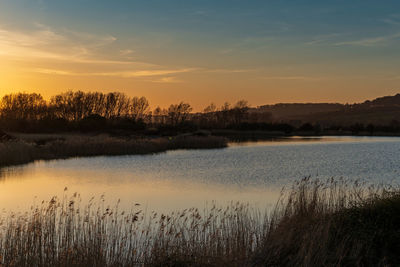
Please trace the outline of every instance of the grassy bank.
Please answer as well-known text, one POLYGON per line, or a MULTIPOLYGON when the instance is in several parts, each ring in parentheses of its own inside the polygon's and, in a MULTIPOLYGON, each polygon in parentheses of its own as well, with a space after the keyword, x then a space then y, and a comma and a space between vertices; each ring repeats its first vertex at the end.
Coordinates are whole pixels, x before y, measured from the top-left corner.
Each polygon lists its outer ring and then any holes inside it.
POLYGON ((109 208, 100 203, 90 203, 82 208, 79 203, 79 196, 59 200, 55 199, 34 208, 28 214, 14 214, 1 217, 0 262, 5 266, 396 266, 400 265, 399 248, 400 214, 400 194, 398 190, 381 188, 364 190, 358 186, 349 185, 342 181, 330 181, 326 183, 312 182, 306 179, 298 184, 279 201, 272 213, 260 212, 246 205, 234 203, 225 208, 214 206, 200 211, 196 209, 185 210, 167 215, 153 213, 145 215, 138 205, 130 212, 119 211, 117 206, 109 208))
POLYGON ((21 135, 15 135, 16 139, 0 142, 0 167, 28 163, 37 160, 61 159, 73 157, 99 156, 106 155, 125 155, 148 154, 162 152, 169 150, 180 149, 193 149, 222 148, 227 146, 227 141, 225 138, 212 136, 179 136, 167 138, 161 137, 153 138, 113 137, 106 135, 93 136, 85 135, 21 135))

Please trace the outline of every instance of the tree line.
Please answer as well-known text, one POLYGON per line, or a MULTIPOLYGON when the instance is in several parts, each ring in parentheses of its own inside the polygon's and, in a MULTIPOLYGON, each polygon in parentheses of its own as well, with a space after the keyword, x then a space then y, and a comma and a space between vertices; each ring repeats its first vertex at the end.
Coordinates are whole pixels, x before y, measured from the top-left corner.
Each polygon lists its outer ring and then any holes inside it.
POLYGON ((247 101, 240 100, 233 104, 227 102, 219 107, 212 103, 204 108, 202 112, 194 112, 190 104, 183 102, 172 104, 167 108, 157 107, 151 110, 149 102, 145 97, 132 97, 120 92, 103 93, 97 92, 68 91, 54 96, 47 101, 38 93, 14 93, 3 96, 0 100, 0 129, 14 131, 37 132, 76 131, 140 130, 152 133, 149 129, 157 129, 156 134, 173 134, 179 132, 191 131, 199 129, 230 129, 242 131, 272 131, 288 133, 299 132, 319 134, 324 131, 339 132, 349 132, 353 134, 366 133, 373 134, 381 132, 396 133, 400 132, 400 122, 393 120, 389 125, 379 125, 355 123, 347 125, 320 124, 316 122, 299 124, 282 121, 274 121, 271 113, 260 109, 251 109, 247 101))
POLYGON ((183 127, 222 128, 239 124, 250 119, 260 120, 248 114, 250 106, 247 101, 241 100, 233 105, 225 103, 218 109, 215 104, 211 104, 205 108, 203 112, 193 113, 193 109, 190 104, 183 102, 172 104, 167 108, 156 107, 154 111, 150 109, 149 101, 144 97, 130 97, 120 92, 105 93, 97 92, 68 91, 51 97, 47 102, 42 95, 35 93, 14 93, 3 96, 0 102, 0 120, 3 128, 14 130, 23 130, 42 127, 55 128, 66 127, 85 128, 101 128, 107 126, 119 128, 141 128, 151 125, 166 127, 183 127))
POLYGON ((142 119, 148 114, 149 104, 146 98, 142 97, 129 97, 122 93, 117 92, 105 94, 97 92, 91 93, 87 93, 80 91, 74 92, 70 91, 65 93, 59 94, 51 97, 50 101, 46 101, 40 94, 32 93, 19 93, 6 95, 1 99, 0 108, 1 117, 6 120, 25 120, 27 121, 49 119, 63 119, 67 121, 78 121, 91 116, 97 116, 109 119, 123 117, 128 117, 137 120, 142 119))

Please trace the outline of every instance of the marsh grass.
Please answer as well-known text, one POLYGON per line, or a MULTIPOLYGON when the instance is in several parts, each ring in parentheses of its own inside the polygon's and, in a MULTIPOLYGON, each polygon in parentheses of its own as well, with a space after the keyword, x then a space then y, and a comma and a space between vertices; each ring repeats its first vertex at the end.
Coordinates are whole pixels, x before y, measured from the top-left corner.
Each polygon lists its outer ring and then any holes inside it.
POLYGON ((149 154, 162 152, 175 149, 195 149, 222 148, 227 146, 227 142, 225 138, 212 136, 205 137, 193 136, 180 136, 168 138, 121 138, 111 137, 107 135, 91 136, 80 135, 68 136, 45 135, 41 136, 35 135, 34 137, 30 136, 15 140, 6 142, 0 142, 0 167, 28 163, 37 160, 61 159, 73 157, 102 156, 149 154))
POLYGON ((293 186, 289 194, 280 200, 272 214, 268 232, 264 243, 254 257, 252 262, 258 266, 399 266, 400 262, 400 193, 398 188, 387 186, 368 186, 355 182, 350 182, 343 179, 336 180, 332 179, 324 183, 307 178, 293 186))
POLYGON ((82 206, 79 195, 75 194, 71 197, 55 198, 31 208, 30 212, 22 214, 10 214, 1 216, 0 256, 2 265, 7 266, 398 266, 400 261, 398 256, 399 242, 400 194, 396 188, 370 187, 340 180, 331 180, 324 183, 307 178, 296 184, 290 190, 285 192, 272 211, 261 212, 251 206, 239 203, 232 203, 224 208, 214 205, 200 210, 193 208, 168 214, 146 213, 142 211, 140 205, 134 206, 130 212, 120 211, 117 204, 113 207, 106 206, 102 196, 99 201, 90 200, 87 205, 82 206))
POLYGON ((249 261, 253 249, 259 246, 263 239, 263 220, 260 213, 246 205, 234 203, 223 209, 215 205, 202 211, 194 208, 173 213, 168 215, 154 213, 146 214, 137 206, 129 212, 120 211, 117 205, 113 207, 105 207, 104 202, 95 203, 91 201, 83 209, 80 204, 79 197, 76 193, 73 197, 60 200, 54 198, 48 202, 31 208, 30 213, 20 214, 12 214, 1 220, 2 232, 0 246, 1 261, 4 266, 156 266, 180 265, 187 266, 227 265, 240 266, 237 264, 249 261))

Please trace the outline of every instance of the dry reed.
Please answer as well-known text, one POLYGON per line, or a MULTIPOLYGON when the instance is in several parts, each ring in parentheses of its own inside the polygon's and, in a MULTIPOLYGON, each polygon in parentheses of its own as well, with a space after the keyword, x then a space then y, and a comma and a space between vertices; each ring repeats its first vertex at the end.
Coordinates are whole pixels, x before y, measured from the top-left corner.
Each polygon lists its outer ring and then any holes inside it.
POLYGON ((113 207, 105 206, 103 197, 96 203, 92 198, 86 206, 81 207, 79 195, 75 194, 71 197, 55 198, 34 207, 28 213, 3 215, 0 220, 0 263, 4 266, 398 266, 400 261, 398 253, 399 243, 400 195, 398 189, 379 187, 367 187, 341 180, 331 180, 325 183, 311 180, 307 178, 297 184, 279 200, 277 206, 270 212, 261 212, 245 204, 233 203, 225 208, 214 205, 201 211, 194 208, 169 214, 143 213, 139 206, 135 206, 130 212, 120 211, 117 205, 113 207))
POLYGON ((306 178, 294 186, 288 195, 279 201, 272 215, 267 236, 263 245, 256 254, 253 259, 254 266, 400 266, 400 238, 400 192, 398 188, 387 186, 367 186, 356 181, 350 182, 343 179, 336 180, 332 179, 324 183, 306 178))
POLYGON ((260 213, 246 205, 234 203, 223 209, 214 205, 208 210, 200 211, 194 208, 166 215, 153 212, 146 215, 137 207, 129 212, 119 211, 117 204, 114 208, 106 207, 101 202, 96 205, 91 202, 83 208, 79 205, 79 195, 75 195, 71 198, 64 198, 60 200, 54 198, 47 203, 33 207, 29 213, 21 214, 12 214, 1 220, 2 232, 0 239, 0 251, 1 263, 5 266, 166 266, 170 265, 197 266, 225 265, 240 266, 249 260, 254 249, 259 246, 263 239, 263 223, 265 222, 260 213))

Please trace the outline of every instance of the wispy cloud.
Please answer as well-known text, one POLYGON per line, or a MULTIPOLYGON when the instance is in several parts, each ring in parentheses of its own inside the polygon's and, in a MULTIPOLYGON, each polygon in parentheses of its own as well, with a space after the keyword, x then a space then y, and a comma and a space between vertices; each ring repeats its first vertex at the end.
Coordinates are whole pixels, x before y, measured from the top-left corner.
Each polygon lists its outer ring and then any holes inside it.
MULTIPOLYGON (((315 36, 309 41, 304 44, 309 45, 322 45, 345 46, 359 46, 366 47, 383 46, 388 45, 392 42, 400 38, 400 32, 395 32, 390 34, 370 37, 364 37, 356 39, 351 39, 352 35, 349 33, 334 33, 322 35, 315 36)), ((395 23, 394 21, 391 23, 395 23)), ((389 20, 384 20, 387 21, 389 20)), ((399 24, 400 26, 400 21, 399 24)))
POLYGON ((0 44, 4 46, 8 46, 29 47, 36 47, 40 45, 45 45, 65 40, 64 36, 58 34, 45 28, 41 25, 35 23, 38 29, 30 33, 24 33, 20 32, 12 31, 2 28, 0 28, 0 44))
POLYGON ((35 69, 29 70, 37 73, 46 74, 52 74, 61 75, 72 76, 77 75, 76 73, 69 71, 53 69, 37 68, 35 69))
POLYGON ((381 20, 383 21, 383 22, 391 25, 400 26, 400 21, 396 20, 392 18, 388 18, 386 19, 381 20))
MULTIPOLYGON (((39 68, 38 68, 33 70, 33 71, 37 73, 62 75, 71 76, 101 76, 118 77, 125 78, 140 77, 144 77, 161 76, 174 74, 185 73, 195 71, 195 69, 191 69, 189 68, 185 69, 155 70, 133 70, 127 71, 105 72, 79 72, 67 70, 39 68)), ((169 78, 168 76, 164 78, 169 78)), ((167 81, 168 79, 164 80, 167 81)))
POLYGON ((329 34, 320 35, 313 37, 311 41, 307 41, 306 44, 307 45, 315 45, 331 43, 333 41, 338 39, 339 38, 344 36, 344 34, 340 33, 333 33, 329 34))
POLYGON ((323 77, 319 77, 303 76, 263 76, 260 78, 267 80, 278 80, 289 81, 293 80, 310 81, 318 81, 324 79, 323 77))
POLYGON ((117 77, 124 78, 147 77, 152 77, 167 76, 154 80, 148 80, 152 82, 163 83, 172 83, 183 82, 175 77, 176 76, 171 77, 170 75, 174 75, 186 73, 205 73, 226 74, 243 73, 256 72, 260 70, 254 69, 216 69, 194 68, 163 69, 132 70, 113 71, 101 72, 81 72, 69 70, 62 69, 40 68, 36 68, 32 70, 36 73, 47 74, 61 75, 68 76, 96 76, 117 77))
POLYGON ((146 70, 138 71, 126 72, 120 73, 123 75, 121 76, 132 77, 139 77, 156 76, 160 76, 173 74, 182 73, 192 72, 196 70, 197 69, 191 68, 184 68, 186 69, 182 69, 162 70, 146 70))
POLYGON ((56 31, 45 25, 38 23, 33 23, 34 29, 28 32, 24 31, 11 30, 0 26, 0 56, 10 59, 16 60, 29 61, 47 60, 68 62, 72 63, 95 64, 120 64, 124 65, 134 63, 148 66, 153 64, 141 62, 135 62, 113 58, 109 58, 102 56, 102 49, 113 44, 118 39, 111 35, 97 35, 73 31, 67 29, 56 31))
POLYGON ((133 54, 135 51, 130 49, 122 49, 124 50, 120 50, 120 55, 125 56, 133 54))
POLYGON ((204 69, 203 72, 212 73, 245 73, 259 71, 256 69, 204 69))
POLYGON ((117 38, 111 35, 98 35, 68 30, 61 30, 57 31, 43 24, 33 23, 33 31, 19 31, 7 29, 0 25, 0 59, 7 59, 22 62, 21 67, 26 72, 39 73, 49 75, 78 76, 98 76, 128 78, 153 77, 162 77, 153 81, 167 83, 178 82, 177 78, 171 76, 195 71, 199 69, 193 68, 162 66, 156 64, 132 60, 132 57, 135 51, 132 49, 115 49, 114 44, 117 38), (60 64, 65 64, 65 69, 60 68, 60 64))
MULTIPOLYGON (((26 73, 38 73, 46 75, 101 77, 141 78, 150 82, 165 83, 174 83, 181 82, 180 76, 185 73, 221 74, 239 74, 259 71, 258 69, 220 68, 181 66, 167 66, 132 60, 136 52, 133 48, 120 49, 119 44, 115 45, 117 38, 112 35, 98 35, 64 29, 57 30, 42 24, 34 23, 31 31, 20 31, 8 29, 0 25, 0 60, 3 58, 21 62, 20 67, 26 73)), ((261 39, 249 39, 244 43, 253 44, 260 40, 267 41, 262 37, 261 39)))
POLYGON ((382 23, 383 22, 390 25, 396 26, 400 26, 400 14, 393 14, 391 15, 386 18, 382 19, 382 23))
POLYGON ((400 32, 392 34, 383 36, 372 37, 370 38, 364 38, 356 40, 344 41, 335 43, 334 45, 339 46, 361 46, 368 47, 386 45, 391 41, 398 39, 400 36, 400 32))
POLYGON ((151 82, 156 83, 182 83, 183 81, 176 78, 178 77, 171 76, 167 77, 163 77, 159 79, 151 80, 151 82))

